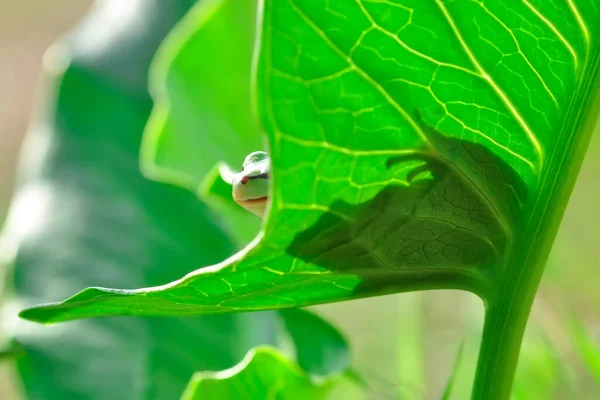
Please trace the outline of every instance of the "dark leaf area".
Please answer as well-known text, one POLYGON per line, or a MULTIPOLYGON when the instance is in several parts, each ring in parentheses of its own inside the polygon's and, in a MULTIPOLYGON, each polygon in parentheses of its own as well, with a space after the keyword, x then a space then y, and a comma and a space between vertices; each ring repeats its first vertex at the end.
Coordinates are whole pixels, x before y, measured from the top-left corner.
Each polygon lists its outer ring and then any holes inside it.
POLYGON ((381 190, 373 199, 358 205, 353 205, 340 201, 335 201, 313 226, 297 235, 287 250, 289 254, 306 262, 337 271, 351 271, 356 274, 383 271, 430 269, 485 269, 493 272, 501 264, 510 240, 510 220, 519 214, 525 193, 525 186, 512 169, 480 145, 446 138, 431 132, 430 137, 434 135, 439 151, 436 155, 423 151, 388 159, 386 167, 391 168, 414 160, 422 162, 408 174, 409 186, 389 186, 381 190), (517 185, 519 192, 513 189, 517 185))

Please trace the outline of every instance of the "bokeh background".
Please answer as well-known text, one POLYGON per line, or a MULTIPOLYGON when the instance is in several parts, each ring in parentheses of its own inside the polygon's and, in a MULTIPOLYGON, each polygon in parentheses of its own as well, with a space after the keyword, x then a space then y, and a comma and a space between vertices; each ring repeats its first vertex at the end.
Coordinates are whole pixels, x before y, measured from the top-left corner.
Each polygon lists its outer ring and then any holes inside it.
MULTIPOLYGON (((92 0, 60 0, 56 1, 34 0, 27 0, 18 2, 1 2, 0 7, 0 226, 2 226, 6 215, 15 181, 19 150, 34 108, 41 70, 43 54, 50 44, 74 26, 90 6, 92 0)), ((0 363, 0 398, 10 400, 22 399, 22 395, 10 363, 0 363)))
MULTIPOLYGON (((469 387, 482 315, 482 307, 479 301, 468 294, 448 291, 399 295, 317 307, 313 308, 344 331, 352 345, 354 366, 375 384, 374 398, 395 398, 390 393, 398 393, 397 387, 417 374, 425 374, 430 385, 443 387, 452 368, 460 343, 467 343, 458 386, 469 387)), ((583 376, 579 384, 590 386, 583 393, 590 398, 600 398, 598 385, 584 365, 569 332, 571 317, 582 323, 590 337, 600 343, 600 212, 597 208, 600 200, 600 133, 593 138, 558 236, 536 301, 525 344, 521 368, 529 381, 548 378, 547 358, 571 365, 573 374, 583 376), (554 345, 549 357, 540 346, 547 339, 554 345)), ((15 181, 19 150, 35 106, 43 56, 48 46, 74 26, 90 7, 91 0, 22 0, 18 1, 3 1, 0 5, 0 227, 6 214, 15 181)), ((0 399, 17 400, 23 398, 9 361, 0 363, 0 399)), ((516 385, 527 385, 527 380, 516 385)))

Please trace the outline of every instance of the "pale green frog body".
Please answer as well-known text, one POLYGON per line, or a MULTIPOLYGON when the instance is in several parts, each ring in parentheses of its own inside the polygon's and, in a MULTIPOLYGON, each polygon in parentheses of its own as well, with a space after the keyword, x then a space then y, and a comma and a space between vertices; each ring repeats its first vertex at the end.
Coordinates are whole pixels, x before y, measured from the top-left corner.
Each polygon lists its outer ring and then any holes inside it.
POLYGON ((269 184, 269 178, 271 163, 269 155, 263 151, 259 151, 249 154, 245 159, 240 173, 235 174, 233 178, 233 199, 240 205, 249 211, 262 218, 264 216, 268 198, 269 184))

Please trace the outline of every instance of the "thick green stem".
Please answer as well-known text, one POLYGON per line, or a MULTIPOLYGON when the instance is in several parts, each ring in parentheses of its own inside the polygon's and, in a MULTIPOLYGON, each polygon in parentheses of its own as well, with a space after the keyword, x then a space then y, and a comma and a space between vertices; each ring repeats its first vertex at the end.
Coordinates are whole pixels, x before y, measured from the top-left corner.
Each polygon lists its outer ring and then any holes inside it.
POLYGON ((495 304, 491 304, 486 310, 485 323, 481 347, 478 360, 478 365, 472 397, 475 400, 502 400, 509 399, 519 355, 521 344, 528 318, 533 296, 528 299, 505 296, 504 300, 508 299, 513 301, 505 301, 501 299, 495 304))

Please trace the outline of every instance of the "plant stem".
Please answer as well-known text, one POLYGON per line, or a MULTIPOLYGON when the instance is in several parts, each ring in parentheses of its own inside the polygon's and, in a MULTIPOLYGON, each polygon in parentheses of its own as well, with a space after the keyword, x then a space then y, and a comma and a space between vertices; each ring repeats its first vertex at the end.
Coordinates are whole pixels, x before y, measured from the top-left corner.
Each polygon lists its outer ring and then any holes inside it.
POLYGON ((521 344, 533 299, 533 295, 527 299, 523 298, 519 299, 506 294, 494 304, 490 304, 486 311, 484 330, 479 356, 472 399, 477 400, 504 400, 510 398, 511 390, 519 355, 521 344))

